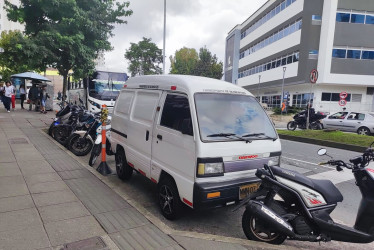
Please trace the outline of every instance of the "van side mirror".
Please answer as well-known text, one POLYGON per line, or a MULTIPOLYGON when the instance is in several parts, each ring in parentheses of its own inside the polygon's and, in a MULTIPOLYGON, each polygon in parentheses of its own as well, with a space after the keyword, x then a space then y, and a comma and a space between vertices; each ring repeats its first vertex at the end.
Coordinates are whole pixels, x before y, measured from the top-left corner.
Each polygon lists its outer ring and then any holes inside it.
POLYGON ((187 135, 193 136, 193 132, 192 123, 191 119, 184 119, 182 122, 182 128, 181 130, 182 134, 186 134, 187 135))

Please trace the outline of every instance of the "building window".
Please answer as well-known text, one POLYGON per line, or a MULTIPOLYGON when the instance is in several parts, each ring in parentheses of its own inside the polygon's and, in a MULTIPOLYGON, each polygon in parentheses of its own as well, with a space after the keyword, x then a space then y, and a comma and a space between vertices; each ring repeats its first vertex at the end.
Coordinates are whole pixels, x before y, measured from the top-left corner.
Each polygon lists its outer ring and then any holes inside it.
POLYGON ((322 21, 320 20, 322 20, 322 16, 318 15, 312 15, 312 20, 322 21))
POLYGON ((362 59, 365 59, 374 60, 374 51, 363 51, 362 54, 362 59))
MULTIPOLYGON (((340 101, 340 93, 327 93, 323 92, 321 97, 321 101, 325 101, 338 102, 340 101)), ((351 94, 348 94, 345 100, 348 102, 352 101, 351 100, 351 94)))
POLYGON ((309 101, 309 96, 310 98, 311 105, 313 102, 313 98, 314 94, 304 93, 306 94, 301 94, 293 95, 292 102, 292 106, 295 107, 299 107, 304 108, 302 107, 307 107, 307 105, 309 101))
POLYGON ((351 14, 351 23, 357 23, 364 24, 365 19, 365 15, 357 14, 351 14))
POLYGON ((336 21, 339 22, 349 22, 350 20, 350 14, 348 13, 337 13, 336 17, 336 21))
POLYGON ((362 98, 362 94, 352 94, 352 102, 357 102, 361 103, 362 98))
POLYGON ((366 15, 366 19, 365 24, 374 24, 374 16, 368 15, 366 15))
POLYGON ((258 21, 251 25, 251 26, 241 33, 241 39, 242 39, 251 33, 262 25, 281 12, 297 0, 285 0, 283 1, 273 9, 263 15, 258 21))
POLYGON ((270 108, 276 107, 280 107, 281 101, 281 95, 275 95, 273 96, 262 96, 262 103, 267 104, 267 107, 272 107, 270 108))
POLYGON ((347 58, 360 59, 361 57, 361 51, 359 50, 347 50, 347 58))
POLYGON ((332 56, 335 58, 346 58, 346 49, 333 49, 332 56))

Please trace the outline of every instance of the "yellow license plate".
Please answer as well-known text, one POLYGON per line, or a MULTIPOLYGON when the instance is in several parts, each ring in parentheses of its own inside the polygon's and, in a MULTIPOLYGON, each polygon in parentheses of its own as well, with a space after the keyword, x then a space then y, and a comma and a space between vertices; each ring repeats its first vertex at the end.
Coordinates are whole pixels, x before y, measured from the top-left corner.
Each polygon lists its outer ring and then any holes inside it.
POLYGON ((239 199, 241 200, 245 198, 251 194, 255 192, 256 192, 260 185, 260 183, 255 183, 251 184, 240 186, 239 191, 239 199))

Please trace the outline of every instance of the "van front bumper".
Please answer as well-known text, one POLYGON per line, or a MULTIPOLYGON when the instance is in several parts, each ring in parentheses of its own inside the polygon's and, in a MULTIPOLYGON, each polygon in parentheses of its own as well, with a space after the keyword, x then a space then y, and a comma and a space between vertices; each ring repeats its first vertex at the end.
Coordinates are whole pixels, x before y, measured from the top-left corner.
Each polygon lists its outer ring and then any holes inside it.
POLYGON ((235 201, 235 203, 239 201, 239 190, 241 186, 249 184, 257 183, 261 180, 256 177, 251 178, 246 178, 235 180, 219 182, 209 183, 194 183, 194 191, 193 198, 194 196, 193 205, 194 209, 203 209, 226 206, 228 202, 230 204, 235 201), (214 193, 216 192, 220 192, 220 196, 216 198, 207 198, 208 193, 214 193))

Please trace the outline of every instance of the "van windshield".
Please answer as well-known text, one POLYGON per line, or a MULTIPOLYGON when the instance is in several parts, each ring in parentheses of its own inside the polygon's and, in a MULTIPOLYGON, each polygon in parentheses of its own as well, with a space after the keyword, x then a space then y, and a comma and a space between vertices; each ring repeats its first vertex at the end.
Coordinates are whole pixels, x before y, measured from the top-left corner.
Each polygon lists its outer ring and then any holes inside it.
POLYGON ((261 106, 254 97, 243 95, 222 94, 212 93, 197 93, 195 96, 195 102, 201 139, 203 141, 215 141, 238 140, 248 141, 257 140, 276 139, 277 135, 273 126, 270 120, 261 106))

